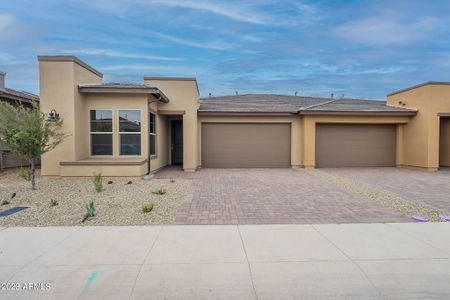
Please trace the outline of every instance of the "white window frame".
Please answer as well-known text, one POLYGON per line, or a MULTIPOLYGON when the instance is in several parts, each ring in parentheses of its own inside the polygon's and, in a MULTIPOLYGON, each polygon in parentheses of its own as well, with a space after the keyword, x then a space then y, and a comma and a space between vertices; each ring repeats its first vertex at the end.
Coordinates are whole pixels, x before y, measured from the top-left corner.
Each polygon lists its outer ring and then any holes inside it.
POLYGON ((142 113, 142 109, 136 109, 120 108, 122 109, 117 109, 118 130, 118 145, 119 149, 118 150, 119 156, 130 157, 138 157, 142 156, 142 128, 143 122, 142 113), (120 129, 120 112, 122 111, 139 111, 140 113, 140 123, 141 121, 140 128, 140 132, 121 132, 120 129), (140 154, 121 154, 121 135, 123 134, 133 134, 140 135, 140 154))
POLYGON ((157 156, 157 118, 157 114, 153 112, 150 111, 149 114, 149 153, 150 157, 155 156, 157 156), (151 141, 150 136, 154 136, 154 144, 155 153, 152 154, 151 152, 150 141, 151 141), (154 117, 154 125, 153 123, 154 129, 154 133, 151 132, 151 115, 155 116, 154 117))
POLYGON ((89 127, 89 142, 90 156, 95 157, 110 157, 114 156, 114 110, 109 108, 97 108, 95 109, 89 109, 88 113, 89 127), (90 116, 91 111, 97 111, 100 110, 111 111, 111 115, 112 131, 110 132, 93 132, 92 129, 91 118, 91 114, 90 116), (112 138, 111 153, 110 155, 97 155, 92 153, 92 135, 94 134, 111 134, 112 138))

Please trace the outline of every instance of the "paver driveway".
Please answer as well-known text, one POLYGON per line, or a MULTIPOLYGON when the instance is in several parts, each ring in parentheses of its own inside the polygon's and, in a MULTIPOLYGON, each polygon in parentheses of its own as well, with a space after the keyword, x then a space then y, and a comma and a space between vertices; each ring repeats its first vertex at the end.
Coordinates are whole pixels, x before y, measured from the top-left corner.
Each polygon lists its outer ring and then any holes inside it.
POLYGON ((166 168, 157 174, 157 178, 188 178, 193 180, 193 192, 178 210, 176 224, 287 224, 350 223, 397 222, 408 222, 408 218, 365 197, 339 187, 330 181, 316 176, 305 170, 283 169, 202 169, 194 173, 184 173, 178 168, 166 168))
POLYGON ((379 189, 394 193, 410 201, 422 204, 444 211, 450 211, 450 168, 444 168, 435 172, 431 172, 401 168, 336 168, 332 169, 321 169, 331 174, 347 178, 370 185, 379 189))

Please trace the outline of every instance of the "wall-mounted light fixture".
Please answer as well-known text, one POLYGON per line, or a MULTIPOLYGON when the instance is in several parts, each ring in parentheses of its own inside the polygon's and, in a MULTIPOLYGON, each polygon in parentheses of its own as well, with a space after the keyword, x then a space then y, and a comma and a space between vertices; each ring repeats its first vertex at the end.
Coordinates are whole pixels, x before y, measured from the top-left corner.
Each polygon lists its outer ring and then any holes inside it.
POLYGON ((54 122, 59 120, 59 113, 57 113, 55 109, 52 109, 48 115, 48 116, 47 120, 51 122, 54 122))

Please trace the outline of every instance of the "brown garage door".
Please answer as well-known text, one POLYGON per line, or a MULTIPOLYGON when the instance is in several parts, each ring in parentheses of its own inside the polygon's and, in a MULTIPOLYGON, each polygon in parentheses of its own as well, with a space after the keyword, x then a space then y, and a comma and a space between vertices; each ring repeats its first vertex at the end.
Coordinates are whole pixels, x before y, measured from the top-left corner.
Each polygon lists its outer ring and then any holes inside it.
POLYGON ((257 167, 290 167, 290 124, 260 124, 228 123, 204 123, 202 126, 202 167, 218 168, 257 167))
POLYGON ((352 125, 342 124, 317 124, 316 129, 316 167, 348 167, 395 166, 396 138, 396 129, 395 125, 368 125, 356 124, 352 125))

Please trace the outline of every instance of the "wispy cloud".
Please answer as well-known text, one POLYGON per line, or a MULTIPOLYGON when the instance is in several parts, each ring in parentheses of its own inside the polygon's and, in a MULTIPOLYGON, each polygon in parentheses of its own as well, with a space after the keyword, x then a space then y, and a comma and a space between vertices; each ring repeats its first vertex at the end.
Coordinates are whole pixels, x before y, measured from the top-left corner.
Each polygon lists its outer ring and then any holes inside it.
POLYGON ((178 0, 154 0, 152 1, 144 1, 147 3, 162 5, 172 7, 184 8, 203 11, 242 22, 254 24, 274 24, 273 18, 269 15, 257 12, 254 7, 249 9, 241 5, 246 2, 234 3, 224 2, 202 1, 178 0))
POLYGON ((29 35, 29 33, 23 24, 17 20, 15 16, 10 14, 0 14, 0 42, 10 42, 22 39, 29 35))
POLYGON ((424 38, 429 37, 431 32, 437 29, 441 23, 438 19, 431 17, 422 18, 416 21, 403 20, 400 18, 378 16, 347 22, 337 27, 333 32, 335 36, 343 38, 353 42, 370 45, 379 45, 383 46, 392 45, 401 45, 415 42, 424 38))
POLYGON ((175 36, 174 36, 159 32, 153 32, 150 34, 154 37, 170 42, 178 44, 185 46, 208 49, 219 50, 229 50, 233 48, 232 44, 221 41, 216 41, 198 42, 175 36))
POLYGON ((180 61, 184 60, 183 58, 163 56, 152 55, 132 53, 116 51, 112 50, 102 49, 96 49, 88 48, 86 49, 64 50, 59 51, 62 53, 80 55, 102 56, 107 57, 125 58, 138 59, 149 60, 172 61, 180 61))
POLYGON ((0 52, 0 66, 10 66, 20 64, 29 63, 29 61, 16 58, 16 57, 8 53, 0 52))
POLYGON ((124 72, 122 71, 129 72, 169 72, 175 74, 192 74, 203 73, 205 70, 199 67, 183 66, 158 65, 138 64, 123 64, 119 65, 112 65, 106 66, 101 68, 101 70, 111 72, 124 72))
POLYGON ((0 14, 0 31, 2 32, 6 32, 6 30, 10 29, 10 27, 14 26, 15 20, 15 19, 12 15, 6 14, 0 14))

